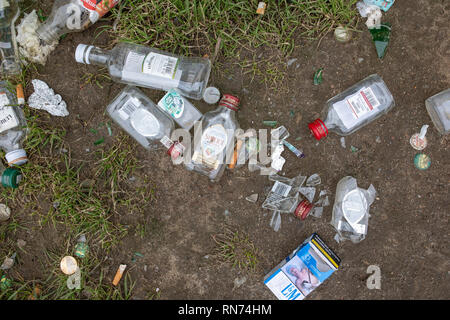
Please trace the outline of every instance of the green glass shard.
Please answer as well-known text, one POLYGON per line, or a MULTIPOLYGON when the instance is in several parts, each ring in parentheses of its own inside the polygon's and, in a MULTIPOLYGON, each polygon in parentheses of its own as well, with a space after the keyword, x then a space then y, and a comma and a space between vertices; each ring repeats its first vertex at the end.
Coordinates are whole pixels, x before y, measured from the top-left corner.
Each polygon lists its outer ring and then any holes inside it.
POLYGON ((94 142, 94 145, 98 145, 103 143, 104 142, 104 138, 102 138, 94 142))
POLYGON ((275 127, 277 125, 277 121, 263 121, 263 124, 271 127, 275 127))
POLYGON ((378 29, 376 28, 369 29, 370 33, 371 33, 373 42, 374 42, 378 57, 381 59, 383 58, 386 52, 389 43, 391 30, 391 24, 389 23, 382 23, 378 29))
POLYGON ((315 72, 314 77, 314 85, 318 85, 322 83, 322 78, 323 68, 320 68, 315 72))

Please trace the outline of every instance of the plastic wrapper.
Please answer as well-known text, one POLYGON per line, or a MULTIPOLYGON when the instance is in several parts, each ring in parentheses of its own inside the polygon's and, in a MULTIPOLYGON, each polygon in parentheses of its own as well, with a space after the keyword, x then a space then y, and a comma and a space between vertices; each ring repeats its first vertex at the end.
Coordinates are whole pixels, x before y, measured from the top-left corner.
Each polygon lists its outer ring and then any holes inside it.
POLYGON ((336 193, 335 202, 333 207, 331 223, 337 231, 337 234, 335 238, 338 242, 341 240, 351 240, 354 244, 364 240, 367 233, 369 214, 369 209, 375 198, 376 191, 372 184, 367 190, 358 187, 356 179, 350 176, 348 176, 341 179, 338 183, 336 193))

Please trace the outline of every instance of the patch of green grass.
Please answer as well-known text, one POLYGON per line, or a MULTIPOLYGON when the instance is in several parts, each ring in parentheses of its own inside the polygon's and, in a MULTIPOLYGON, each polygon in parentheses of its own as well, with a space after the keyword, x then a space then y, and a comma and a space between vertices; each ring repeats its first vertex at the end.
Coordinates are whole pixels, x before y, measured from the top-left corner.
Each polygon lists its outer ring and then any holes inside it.
POLYGON ((240 269, 254 271, 259 262, 258 259, 258 251, 246 235, 237 231, 233 231, 227 228, 224 233, 219 235, 213 236, 213 239, 217 244, 215 255, 217 257, 224 262, 231 264, 233 268, 237 267, 240 269))
POLYGON ((111 81, 111 78, 106 68, 101 68, 94 72, 95 73, 86 72, 82 75, 81 79, 84 83, 84 85, 88 85, 95 84, 101 89, 103 89, 103 84, 106 82, 111 81))

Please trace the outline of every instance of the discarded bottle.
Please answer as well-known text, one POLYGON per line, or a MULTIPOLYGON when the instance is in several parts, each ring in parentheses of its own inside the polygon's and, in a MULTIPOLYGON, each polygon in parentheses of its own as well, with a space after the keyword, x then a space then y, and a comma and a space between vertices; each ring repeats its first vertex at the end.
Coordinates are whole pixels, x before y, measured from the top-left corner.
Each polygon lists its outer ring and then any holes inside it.
POLYGON ((89 248, 89 247, 86 242, 86 237, 83 233, 78 240, 78 242, 76 246, 75 247, 75 255, 80 258, 84 258, 86 255, 89 248))
POLYGON ((26 121, 25 116, 22 110, 18 105, 16 94, 11 92, 6 81, 0 81, 0 148, 4 150, 6 153, 5 157, 9 165, 22 165, 28 161, 26 152, 22 147, 22 142, 26 135, 26 121))
POLYGON ((440 134, 445 135, 450 132, 450 88, 428 98, 425 102, 426 107, 427 111, 431 118, 433 123, 440 134))
POLYGON ((211 181, 218 181, 226 168, 227 153, 234 151, 234 136, 235 132, 239 127, 235 114, 238 110, 240 101, 237 97, 227 94, 225 94, 220 101, 217 109, 205 113, 201 121, 201 125, 195 128, 194 136, 196 140, 200 139, 200 141, 195 141, 193 153, 191 161, 185 164, 187 169, 208 176, 211 181), (201 129, 201 134, 196 133, 201 129))
POLYGON ((8 76, 17 75, 21 73, 21 67, 16 55, 16 47, 15 40, 13 36, 14 21, 16 20, 19 15, 20 11, 17 4, 16 0, 2 0, 0 3, 0 47, 1 59, 2 61, 0 70, 2 74, 8 76))
POLYGON ((51 44, 58 40, 63 35, 68 33, 79 32, 84 30, 96 22, 112 8, 119 3, 120 0, 59 0, 55 1, 50 15, 45 22, 36 31, 40 40, 47 44, 51 44))
POLYGON ((183 96, 198 100, 202 98, 206 86, 208 81, 211 69, 211 63, 209 59, 196 57, 193 58, 180 56, 140 45, 127 43, 119 43, 111 50, 107 51, 96 47, 83 44, 78 45, 75 55, 76 61, 80 63, 91 64, 108 67, 112 79, 118 82, 128 84, 144 87, 168 91, 173 88, 177 88, 183 96))
POLYGON ((182 128, 189 131, 192 127, 196 121, 197 121, 202 117, 202 113, 191 103, 187 99, 183 97, 178 89, 170 89, 164 96, 157 104, 163 111, 172 117, 174 121, 178 123, 182 128))
POLYGON ((281 212, 292 213, 299 219, 303 220, 307 217, 313 206, 308 200, 296 193, 293 197, 287 197, 277 201, 271 202, 266 202, 263 204, 263 208, 281 212))
POLYGON ((348 135, 356 131, 386 113, 395 106, 393 96, 380 76, 373 74, 352 86, 340 94, 327 101, 327 105, 325 111, 325 121, 317 119, 308 125, 308 126, 314 136, 318 140, 327 136, 330 130, 342 136, 348 135))
POLYGON ((171 133, 174 129, 174 124, 173 120, 157 107, 142 91, 135 87, 131 86, 126 86, 114 99, 106 109, 110 117, 140 144, 145 148, 149 150, 158 148, 160 141, 164 146, 166 139, 170 140, 171 133))
POLYGON ((3 164, 0 161, 0 175, 1 183, 3 187, 13 188, 17 188, 22 178, 22 173, 16 168, 5 168, 3 164))

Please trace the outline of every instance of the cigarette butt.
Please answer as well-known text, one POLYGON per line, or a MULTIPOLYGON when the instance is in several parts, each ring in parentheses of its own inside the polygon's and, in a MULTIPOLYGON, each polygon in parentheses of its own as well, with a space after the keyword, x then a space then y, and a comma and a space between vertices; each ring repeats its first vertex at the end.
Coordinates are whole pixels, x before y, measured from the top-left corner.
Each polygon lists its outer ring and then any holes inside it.
POLYGON ((243 141, 242 140, 238 140, 233 154, 233 158, 231 163, 229 164, 229 168, 232 169, 235 167, 237 161, 238 155, 239 152, 243 143, 243 141))
POLYGON ((18 84, 16 87, 16 93, 19 105, 21 105, 25 104, 25 100, 23 87, 22 84, 18 84))
POLYGON ((256 13, 262 15, 265 13, 266 3, 262 2, 259 2, 258 7, 256 13))
POLYGON ((112 283, 114 286, 118 286, 117 285, 121 279, 124 271, 127 266, 128 265, 120 265, 116 273, 112 283))

